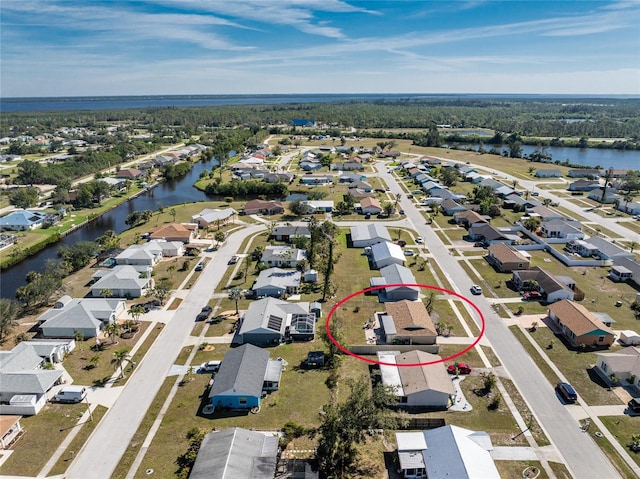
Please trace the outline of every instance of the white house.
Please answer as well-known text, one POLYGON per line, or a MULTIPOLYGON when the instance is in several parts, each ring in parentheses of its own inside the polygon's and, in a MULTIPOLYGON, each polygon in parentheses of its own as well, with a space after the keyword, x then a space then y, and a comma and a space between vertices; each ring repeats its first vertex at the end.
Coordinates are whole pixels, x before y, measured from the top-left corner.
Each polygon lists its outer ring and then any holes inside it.
POLYGON ((474 431, 456 426, 449 425, 433 429, 416 432, 397 432, 396 437, 398 448, 399 468, 402 472, 404 478, 411 479, 441 478, 462 479, 497 479, 501 478, 491 455, 493 448, 490 436, 485 431, 474 431))
POLYGON ((271 268, 261 271, 252 288, 257 297, 271 296, 272 297, 281 297, 286 294, 298 294, 301 281, 301 272, 296 270, 286 270, 278 268, 271 268))
POLYGON ((234 219, 237 213, 233 208, 217 209, 212 209, 208 208, 203 210, 191 217, 191 222, 197 223, 199 227, 204 228, 223 225, 234 219))
POLYGON ((251 303, 241 319, 235 341, 244 344, 248 343, 258 346, 276 345, 288 339, 297 340, 310 340, 314 338, 315 330, 316 315, 310 311, 310 306, 308 302, 293 303, 269 297, 251 303))
POLYGON ((310 213, 332 212, 334 208, 334 200, 306 200, 302 202, 308 207, 310 213))
POLYGON ((364 247, 371 246, 374 244, 382 242, 391 242, 391 237, 386 227, 377 223, 364 223, 351 227, 350 230, 353 247, 364 247))
POLYGON ((378 243, 371 246, 369 253, 369 258, 373 268, 375 269, 379 269, 392 264, 397 264, 403 266, 405 262, 405 257, 402 248, 397 244, 386 241, 378 243))
POLYGON ((447 373, 446 368, 442 362, 438 363, 418 366, 402 366, 406 364, 419 364, 441 360, 440 356, 421 351, 416 350, 403 353, 396 351, 379 351, 377 355, 379 361, 393 365, 380 365, 383 385, 392 387, 400 405, 406 406, 425 407, 436 409, 447 409, 455 399, 455 389, 451 378, 447 373))
POLYGON ((107 290, 111 292, 110 297, 129 298, 137 298, 143 296, 147 290, 154 286, 150 273, 140 273, 137 269, 132 266, 126 265, 120 265, 108 270, 98 270, 92 277, 95 281, 91 287, 91 295, 94 297, 103 297, 103 291, 107 290))
POLYGON ((391 286, 383 289, 375 290, 373 293, 378 295, 380 302, 389 302, 405 300, 415 301, 419 298, 420 288, 416 286, 405 286, 409 284, 417 284, 416 278, 410 269, 398 264, 392 264, 380 269, 381 277, 370 278, 370 286, 379 286, 395 284, 402 284, 402 286, 391 286))
POLYGON ((596 367, 607 377, 615 376, 621 380, 624 380, 637 387, 640 388, 640 349, 631 346, 614 352, 600 353, 596 353, 596 367))
POLYGON ((306 258, 306 250, 296 248, 286 245, 282 246, 277 245, 273 246, 267 246, 261 256, 261 262, 265 263, 271 267, 296 268, 298 262, 306 258))
POLYGON ((84 338, 96 337, 103 330, 106 325, 111 323, 126 310, 125 300, 121 299, 83 298, 72 298, 65 295, 56 302, 53 309, 49 309, 38 318, 43 337, 66 338, 73 338, 78 332, 83 334, 84 338))

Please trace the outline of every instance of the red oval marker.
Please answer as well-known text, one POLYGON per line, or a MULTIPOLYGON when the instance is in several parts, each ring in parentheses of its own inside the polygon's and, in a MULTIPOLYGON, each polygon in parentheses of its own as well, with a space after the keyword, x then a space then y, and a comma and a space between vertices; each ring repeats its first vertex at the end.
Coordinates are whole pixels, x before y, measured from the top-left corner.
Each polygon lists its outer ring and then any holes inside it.
POLYGON ((476 305, 467 298, 453 291, 435 286, 422 284, 398 283, 370 287, 349 295, 341 300, 330 310, 325 323, 325 328, 328 336, 333 343, 343 352, 348 355, 369 363, 373 364, 403 367, 410 367, 441 363, 459 357, 473 348, 478 344, 484 334, 485 328, 485 319, 482 313, 476 305), (457 297, 463 300, 471 306, 479 316, 481 322, 480 333, 475 341, 463 350, 453 355, 438 360, 421 363, 412 363, 402 364, 390 363, 367 358, 353 353, 336 341, 331 332, 329 327, 331 319, 337 308, 349 300, 355 297, 371 291, 388 288, 391 287, 416 287, 430 289, 446 293, 457 297))

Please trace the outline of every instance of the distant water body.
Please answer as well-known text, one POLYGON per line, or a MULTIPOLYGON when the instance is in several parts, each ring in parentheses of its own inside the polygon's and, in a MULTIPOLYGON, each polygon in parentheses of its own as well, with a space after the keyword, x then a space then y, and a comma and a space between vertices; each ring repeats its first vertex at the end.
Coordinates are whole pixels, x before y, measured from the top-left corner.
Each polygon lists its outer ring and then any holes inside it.
MULTIPOLYGON (((270 94, 248 95, 168 95, 56 97, 28 98, 0 98, 0 111, 5 113, 14 112, 65 111, 123 109, 159 107, 185 107, 262 104, 307 103, 355 101, 395 100, 446 99, 475 98, 534 99, 585 98, 590 96, 548 95, 543 95, 449 94, 417 94, 270 94)), ((615 98, 627 98, 621 96, 615 98)))

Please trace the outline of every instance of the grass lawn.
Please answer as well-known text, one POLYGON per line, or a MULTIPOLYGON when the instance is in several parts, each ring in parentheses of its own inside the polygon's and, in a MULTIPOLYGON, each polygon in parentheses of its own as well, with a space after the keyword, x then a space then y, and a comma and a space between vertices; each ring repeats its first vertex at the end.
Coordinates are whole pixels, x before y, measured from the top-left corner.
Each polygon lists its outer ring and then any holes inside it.
MULTIPOLYGON (((588 432, 607 457, 623 478, 628 479, 636 479, 638 476, 632 471, 613 446, 606 438, 596 436, 597 433, 602 432, 592 423, 588 432)), ((619 438, 624 446, 626 446, 624 438, 619 438)), ((618 417, 617 416, 612 420, 616 421, 618 417)), ((608 425, 604 420, 603 422, 608 426, 608 425)), ((608 419, 603 417, 602 420, 608 419)))
POLYGON ((511 380, 504 378, 499 378, 523 419, 528 426, 530 431, 538 446, 545 446, 551 444, 541 428, 535 417, 531 413, 526 403, 520 394, 515 385, 511 380))
POLYGON ((487 285, 490 286, 497 296, 503 298, 508 298, 520 296, 518 292, 514 291, 506 286, 506 282, 510 280, 513 275, 510 273, 501 273, 497 271, 484 259, 471 259, 467 260, 480 275, 487 285))
POLYGON ((73 379, 75 384, 91 386, 95 385, 102 386, 106 380, 110 378, 115 371, 114 366, 111 362, 114 352, 121 349, 131 349, 139 339, 150 324, 149 322, 141 322, 139 331, 134 337, 129 339, 117 338, 117 344, 111 344, 111 340, 102 340, 106 348, 102 351, 94 351, 90 348, 95 342, 93 338, 83 341, 77 343, 77 348, 65 357, 64 366, 73 379), (93 363, 89 361, 94 356, 98 358, 97 362, 93 363))
POLYGON ((640 465, 640 453, 633 453, 628 447, 632 436, 640 433, 637 417, 632 417, 626 415, 622 416, 599 417, 600 419, 612 435, 616 437, 621 446, 625 449, 637 464, 640 465))
POLYGON ((567 468, 565 464, 561 463, 553 462, 549 462, 549 465, 555 474, 558 479, 572 479, 572 476, 567 468))
MULTIPOLYGON (((501 477, 505 479, 515 478, 519 478, 523 477, 523 472, 529 467, 534 467, 539 470, 539 475, 536 475, 537 479, 547 479, 549 477, 539 461, 495 461, 495 464, 501 477)), ((571 479, 569 475, 567 479, 571 479)))
POLYGON ((64 474, 73 459, 72 450, 74 454, 81 450, 88 438, 93 432, 108 409, 104 406, 98 405, 91 414, 93 419, 83 424, 80 431, 72 441, 49 473, 51 476, 55 475, 64 474))
POLYGON ((25 431, 23 435, 15 445, 13 453, 0 468, 0 475, 13 475, 36 476, 50 458, 60 444, 71 431, 87 408, 87 404, 56 404, 48 403, 37 415, 21 418, 21 424, 25 431))
MULTIPOLYGON (((520 342, 546 378, 550 384, 554 385, 560 380, 556 374, 547 363, 543 360, 538 352, 525 336, 525 334, 521 331, 519 327, 514 325, 509 327, 509 328, 514 335, 520 342)), ((554 345, 557 345, 558 341, 554 341, 554 345)), ((537 333, 541 329, 538 329, 537 333)))
POLYGON ((214 428, 218 430, 234 426, 262 430, 278 430, 289 420, 308 427, 318 426, 319 422, 319 412, 323 404, 329 401, 329 391, 324 383, 328 375, 328 371, 298 369, 301 363, 310 349, 318 349, 321 345, 313 343, 296 343, 270 349, 271 357, 282 357, 289 363, 283 374, 280 389, 270 394, 263 400, 260 412, 256 414, 246 414, 223 411, 208 417, 198 415, 202 405, 207 402, 209 375, 194 375, 193 381, 186 381, 180 388, 161 424, 160 428, 143 461, 136 477, 144 477, 144 471, 148 468, 153 468, 160 477, 171 477, 176 468, 175 463, 176 458, 187 450, 188 444, 185 434, 194 426, 208 431, 214 428), (172 438, 170 442, 165 439, 172 438))

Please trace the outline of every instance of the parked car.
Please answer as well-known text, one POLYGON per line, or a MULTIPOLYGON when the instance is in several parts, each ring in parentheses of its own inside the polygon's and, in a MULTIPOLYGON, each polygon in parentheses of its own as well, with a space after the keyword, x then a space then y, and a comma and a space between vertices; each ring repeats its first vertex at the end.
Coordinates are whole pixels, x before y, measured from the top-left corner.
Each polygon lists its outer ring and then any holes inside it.
POLYGON ((385 191, 386 190, 381 188, 378 188, 374 189, 374 192, 380 193, 384 193, 385 191))
POLYGON ((201 312, 196 316, 196 321, 205 321, 209 318, 210 312, 203 312, 205 311, 201 312))
POLYGON ((370 219, 371 218, 371 214, 370 213, 366 213, 364 218, 366 219, 370 219))
POLYGON ((409 199, 413 199, 413 195, 412 194, 408 194, 405 196, 409 199))
POLYGON ((471 293, 475 295, 481 295, 482 293, 482 288, 478 285, 473 285, 470 289, 471 293))
POLYGON ((394 243, 400 246, 403 247, 407 244, 406 241, 402 240, 399 240, 394 243))
POLYGON ((632 398, 627 404, 628 408, 631 412, 640 414, 640 398, 632 398))
POLYGON ((422 244, 423 242, 423 238, 421 237, 417 237, 416 236, 415 241, 418 244, 422 244))
POLYGON ((534 192, 533 191, 532 196, 536 197, 540 195, 539 194, 538 192, 534 192))
POLYGON ((307 222, 311 222, 312 220, 312 218, 310 217, 306 217, 304 218, 300 221, 307 222))
POLYGON ((423 191, 421 190, 416 190, 412 191, 412 194, 415 195, 419 195, 423 194, 423 191))
POLYGON ((559 382, 556 387, 556 390, 561 397, 567 402, 571 403, 576 402, 578 398, 575 390, 569 383, 563 382, 559 382))
POLYGON ((85 398, 87 394, 87 390, 85 386, 80 386, 70 385, 62 388, 53 398, 53 402, 64 403, 79 403, 85 398))
POLYGON ((405 213, 405 212, 402 208, 399 212, 399 214, 404 215, 405 213))
POLYGON ((470 365, 466 363, 456 363, 449 365, 447 368, 447 372, 450 374, 456 374, 456 367, 458 371, 458 374, 470 374, 472 369, 470 365))
POLYGON ((221 362, 220 360, 212 360, 201 364, 199 368, 199 372, 207 372, 205 373, 212 372, 217 372, 220 366, 221 362))
POLYGON ((410 249, 406 249, 408 250, 404 250, 404 255, 407 256, 411 256, 415 255, 415 251, 410 249))
POLYGON ((209 305, 207 305, 202 308, 201 312, 211 313, 212 309, 213 308, 209 305))
POLYGON ((202 271, 204 267, 204 262, 202 261, 198 263, 195 268, 195 271, 202 271))
POLYGON ((229 264, 235 264, 237 263, 239 258, 238 257, 237 255, 233 255, 229 261, 228 265, 229 264))
POLYGON ((528 291, 523 294, 523 299, 526 300, 538 300, 543 299, 543 294, 538 291, 528 291))

